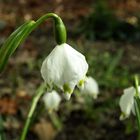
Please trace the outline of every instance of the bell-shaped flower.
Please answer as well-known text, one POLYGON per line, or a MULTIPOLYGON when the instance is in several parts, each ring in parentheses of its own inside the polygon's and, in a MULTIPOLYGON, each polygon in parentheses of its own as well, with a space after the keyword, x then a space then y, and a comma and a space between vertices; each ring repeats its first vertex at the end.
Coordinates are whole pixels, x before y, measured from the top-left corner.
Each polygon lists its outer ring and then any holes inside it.
POLYGON ((48 92, 44 94, 43 99, 43 100, 45 104, 45 106, 48 111, 57 110, 61 101, 61 97, 60 96, 57 92, 53 90, 52 92, 48 92))
MULTIPOLYGON (((131 113, 131 112, 135 115, 134 99, 134 98, 136 94, 136 91, 134 87, 130 87, 124 90, 124 94, 121 96, 120 101, 119 103, 120 107, 122 113, 120 117, 120 120, 123 120, 129 117, 131 113)), ((140 85, 138 88, 139 95, 137 96, 140 96, 140 85)))
POLYGON ((72 94, 66 93, 61 94, 63 95, 64 99, 68 101, 71 97, 72 94))
MULTIPOLYGON (((52 87, 54 85, 62 89, 65 94, 71 94, 73 91, 75 87, 80 81, 84 79, 88 69, 88 65, 84 56, 80 53, 67 44, 65 42, 64 44, 58 45, 56 46, 44 61, 41 68, 41 73, 43 78, 48 85, 52 87)), ((68 95, 69 97, 71 96, 69 95, 68 95)))
POLYGON ((99 89, 98 84, 95 79, 94 79, 91 77, 86 77, 83 87, 80 88, 81 92, 82 93, 86 95, 86 94, 91 96, 95 99, 96 99, 99 93, 99 89))

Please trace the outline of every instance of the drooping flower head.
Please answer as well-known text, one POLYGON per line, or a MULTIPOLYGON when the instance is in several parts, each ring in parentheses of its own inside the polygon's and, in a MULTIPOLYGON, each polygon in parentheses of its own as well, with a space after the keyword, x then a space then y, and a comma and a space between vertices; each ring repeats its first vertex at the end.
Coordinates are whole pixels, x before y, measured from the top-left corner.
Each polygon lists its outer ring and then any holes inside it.
POLYGON ((62 89, 65 94, 72 94, 73 91, 75 87, 80 81, 84 79, 88 69, 88 65, 84 56, 80 53, 67 44, 65 43, 56 46, 44 61, 41 68, 41 73, 44 80, 49 86, 51 86, 55 85, 61 89, 62 89))
MULTIPOLYGON (((134 87, 130 87, 124 90, 124 94, 121 96, 119 104, 121 109, 122 113, 120 117, 120 120, 123 120, 129 117, 131 113, 131 112, 135 115, 134 99, 134 98, 136 94, 136 91, 134 87)), ((138 95, 140 98, 140 87, 139 85, 138 90, 139 95, 138 95)))
POLYGON ((99 89, 98 84, 95 79, 94 79, 91 77, 86 77, 85 82, 84 81, 83 87, 79 88, 81 89, 81 93, 85 94, 86 96, 86 94, 91 96, 95 99, 96 99, 99 93, 99 89))
POLYGON ((45 104, 46 109, 50 111, 55 110, 57 110, 61 101, 61 97, 60 96, 57 92, 53 90, 52 92, 47 92, 45 95, 44 93, 43 100, 45 104))

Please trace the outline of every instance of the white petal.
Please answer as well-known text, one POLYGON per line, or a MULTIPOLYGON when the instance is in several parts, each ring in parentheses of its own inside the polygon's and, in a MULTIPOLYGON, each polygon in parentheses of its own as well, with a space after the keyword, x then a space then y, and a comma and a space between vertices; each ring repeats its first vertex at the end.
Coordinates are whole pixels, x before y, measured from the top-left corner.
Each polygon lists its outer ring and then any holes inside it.
POLYGON ((65 93, 63 94, 65 99, 68 100, 70 100, 71 96, 71 94, 69 93, 65 93))
POLYGON ((133 103, 132 110, 133 115, 136 115, 135 109, 135 105, 133 103))
POLYGON ((84 84, 83 88, 81 88, 81 92, 84 94, 86 94, 90 95, 95 99, 96 99, 99 93, 99 89, 98 84, 95 79, 94 79, 91 77, 87 77, 84 84))
POLYGON ((48 92, 43 96, 43 100, 47 109, 50 110, 57 110, 59 106, 61 99, 61 98, 57 92, 55 91, 51 91, 53 92, 48 92))
POLYGON ((84 78, 86 74, 88 69, 88 65, 86 61, 84 56, 80 53, 67 44, 63 43, 65 44, 57 45, 49 55, 44 61, 41 68, 41 72, 42 76, 46 83, 51 84, 53 84, 60 88, 65 92, 73 93, 73 90, 78 83, 78 82, 84 78))
POLYGON ((122 112, 122 116, 121 114, 120 118, 122 120, 129 117, 130 114, 134 105, 134 100, 135 92, 135 88, 133 87, 129 87, 131 88, 128 88, 124 90, 124 94, 122 95, 120 99, 120 103, 119 104, 122 112))

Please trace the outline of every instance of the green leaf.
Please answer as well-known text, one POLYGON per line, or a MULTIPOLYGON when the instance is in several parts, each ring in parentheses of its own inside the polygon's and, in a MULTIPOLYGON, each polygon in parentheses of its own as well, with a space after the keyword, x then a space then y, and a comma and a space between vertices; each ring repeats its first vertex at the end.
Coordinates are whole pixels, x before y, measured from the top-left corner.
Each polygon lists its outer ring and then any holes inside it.
MULTIPOLYGON (((59 43, 57 44, 64 42, 65 42, 66 38, 66 33, 64 25, 60 17, 53 13, 49 13, 47 14, 46 14, 39 18, 36 22, 32 20, 33 21, 29 21, 24 24, 18 28, 15 32, 13 32, 3 45, 0 49, 0 73, 2 72, 6 65, 10 56, 11 56, 20 44, 23 43, 23 42, 33 30, 37 27, 43 22, 48 19, 51 18, 55 21, 55 28, 59 28, 59 31, 61 32, 57 34, 62 34, 61 39, 61 41, 56 43, 59 43), (59 27, 58 26, 59 24, 59 27)), ((56 41, 58 41, 57 39, 56 41)))
POLYGON ((139 133, 140 131, 140 98, 136 96, 135 99, 135 103, 134 101, 136 115, 138 125, 139 133))
POLYGON ((122 57, 124 51, 122 50, 124 49, 120 49, 120 51, 119 49, 116 55, 110 62, 110 64, 105 75, 108 76, 112 75, 110 76, 112 76, 114 71, 118 65, 122 57))
POLYGON ((33 21, 29 21, 25 23, 16 30, 16 31, 12 33, 3 45, 1 49, 0 50, 0 73, 2 72, 5 66, 6 65, 9 58, 20 44, 22 43, 33 29, 35 22, 33 21))

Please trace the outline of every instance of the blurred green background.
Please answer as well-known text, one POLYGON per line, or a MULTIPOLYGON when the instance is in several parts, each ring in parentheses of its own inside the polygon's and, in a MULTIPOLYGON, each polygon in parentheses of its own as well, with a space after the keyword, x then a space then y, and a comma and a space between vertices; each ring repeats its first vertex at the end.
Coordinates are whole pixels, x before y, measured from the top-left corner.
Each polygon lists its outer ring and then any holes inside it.
MULTIPOLYGON (((133 85, 133 74, 139 74, 140 68, 140 2, 136 0, 70 0, 0 0, 0 47, 4 42, 5 40, 15 29, 26 21, 32 19, 36 20, 45 13, 53 12, 59 15, 63 20, 67 28, 68 36, 68 43, 85 55, 89 65, 88 75, 90 75, 97 80, 100 90, 100 96, 95 100, 89 98, 83 99, 83 97, 78 96, 78 89, 76 89, 70 101, 63 100, 58 111, 50 115, 47 113, 41 100, 38 106, 28 135, 27 140, 127 140, 137 140, 137 126, 133 115, 128 119, 124 121, 119 120, 120 113, 119 104, 119 99, 123 92, 123 89, 133 85)), ((43 81, 40 74, 40 68, 43 60, 50 52, 56 44, 53 35, 53 27, 51 21, 47 21, 34 31, 10 59, 8 65, 3 73, 0 77, 0 113, 2 117, 0 120, 0 127, 2 123, 4 127, 0 128, 0 132, 4 134, 7 140, 18 140, 20 135, 28 112, 32 97, 39 84, 43 81)))

